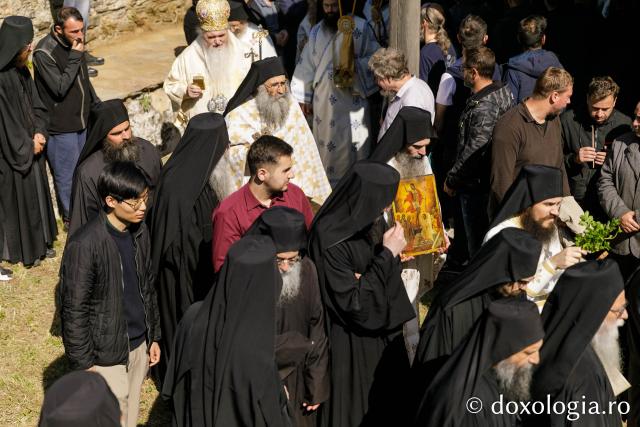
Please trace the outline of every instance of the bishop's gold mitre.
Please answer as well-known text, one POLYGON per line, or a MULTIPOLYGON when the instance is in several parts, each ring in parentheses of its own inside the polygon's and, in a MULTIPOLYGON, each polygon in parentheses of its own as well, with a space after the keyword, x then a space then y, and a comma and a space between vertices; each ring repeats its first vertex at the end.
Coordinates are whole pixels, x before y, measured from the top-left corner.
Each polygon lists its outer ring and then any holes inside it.
POLYGON ((200 26, 204 32, 213 31, 222 31, 228 29, 228 19, 230 15, 230 6, 227 0, 200 0, 196 7, 196 13, 200 22, 200 26))

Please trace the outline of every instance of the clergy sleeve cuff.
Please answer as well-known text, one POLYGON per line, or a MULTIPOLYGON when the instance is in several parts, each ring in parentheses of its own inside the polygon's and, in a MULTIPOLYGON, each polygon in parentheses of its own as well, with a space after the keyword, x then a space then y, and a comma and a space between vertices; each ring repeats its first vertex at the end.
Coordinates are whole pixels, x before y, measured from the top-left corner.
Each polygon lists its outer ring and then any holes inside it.
POLYGON ((556 269, 549 260, 545 260, 543 264, 543 268, 550 274, 553 275, 556 273, 556 269))

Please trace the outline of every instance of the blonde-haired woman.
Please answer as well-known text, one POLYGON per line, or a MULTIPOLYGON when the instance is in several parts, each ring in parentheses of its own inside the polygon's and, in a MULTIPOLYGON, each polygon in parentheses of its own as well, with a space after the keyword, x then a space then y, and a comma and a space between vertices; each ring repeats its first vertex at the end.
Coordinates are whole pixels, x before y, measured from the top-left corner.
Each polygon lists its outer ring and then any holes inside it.
POLYGON ((422 35, 425 44, 422 48, 420 54, 420 63, 419 78, 428 83, 434 94, 436 94, 441 76, 448 66, 453 64, 456 58, 456 53, 452 43, 444 27, 445 23, 444 11, 440 5, 436 3, 426 3, 421 10, 421 27, 422 35))

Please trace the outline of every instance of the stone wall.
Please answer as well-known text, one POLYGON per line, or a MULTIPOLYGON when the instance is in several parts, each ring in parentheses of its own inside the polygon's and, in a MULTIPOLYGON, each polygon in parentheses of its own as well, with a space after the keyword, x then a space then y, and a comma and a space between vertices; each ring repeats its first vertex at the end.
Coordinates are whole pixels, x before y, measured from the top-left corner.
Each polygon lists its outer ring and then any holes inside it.
MULTIPOLYGON (((121 33, 137 30, 145 30, 162 23, 174 23, 182 20, 187 6, 191 4, 191 0, 91 0, 91 5, 88 35, 88 40, 107 40, 121 33)), ((53 12, 62 6, 63 0, 0 0, 0 10, 2 10, 2 16, 13 15, 24 15, 33 19, 36 41, 49 31, 53 21, 53 12)))

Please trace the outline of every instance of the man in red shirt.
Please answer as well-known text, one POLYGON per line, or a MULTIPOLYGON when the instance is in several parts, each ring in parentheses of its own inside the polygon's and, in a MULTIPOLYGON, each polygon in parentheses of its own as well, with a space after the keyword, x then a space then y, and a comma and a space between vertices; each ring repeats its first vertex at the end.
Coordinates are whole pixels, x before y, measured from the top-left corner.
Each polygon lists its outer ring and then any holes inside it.
POLYGON ((288 144, 275 136, 265 135, 257 139, 251 146, 247 154, 247 163, 251 176, 248 183, 222 201, 214 211, 212 216, 213 228, 212 242, 213 246, 213 263, 216 273, 221 268, 229 248, 233 243, 241 238, 263 211, 273 206, 285 206, 298 210, 304 215, 307 228, 310 227, 313 215, 309 201, 302 190, 288 181, 294 178, 292 158, 293 148, 288 144))

